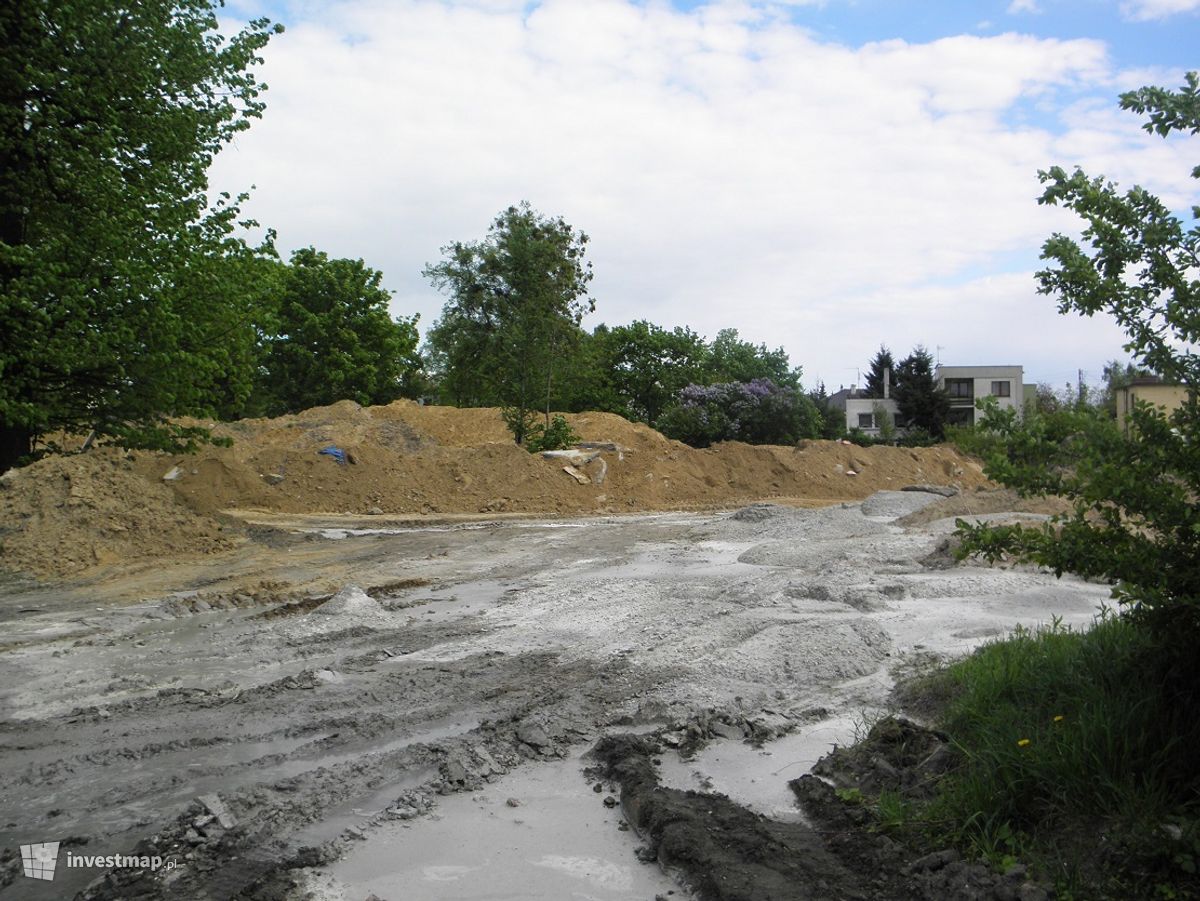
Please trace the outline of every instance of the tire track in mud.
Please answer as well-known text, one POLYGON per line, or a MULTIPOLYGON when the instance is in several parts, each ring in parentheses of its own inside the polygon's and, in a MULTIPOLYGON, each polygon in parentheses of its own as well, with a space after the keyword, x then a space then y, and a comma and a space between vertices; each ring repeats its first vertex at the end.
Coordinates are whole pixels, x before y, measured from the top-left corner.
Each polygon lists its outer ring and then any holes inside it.
MULTIPOLYGON (((530 761, 557 759, 617 726, 641 724, 696 738, 741 734, 762 740, 812 719, 812 710, 876 703, 887 689, 887 669, 951 623, 965 634, 1004 619, 936 608, 933 621, 920 604, 962 603, 961 591, 987 592, 987 571, 927 573, 919 562, 938 538, 867 520, 856 507, 809 511, 751 508, 752 514, 553 530, 495 529, 480 546, 469 532, 446 533, 447 556, 423 563, 432 586, 412 586, 359 617, 325 616, 301 603, 293 614, 265 620, 246 609, 211 611, 167 621, 92 613, 96 636, 10 650, 0 660, 22 686, 11 695, 24 718, 0 723, 0 854, 0 896, 59 898, 64 887, 90 898, 288 898, 298 873, 326 863, 384 819, 420 818, 440 793, 473 790, 530 761), (177 856, 185 865, 168 873, 114 871, 86 889, 95 872, 56 883, 59 895, 29 895, 9 847, 54 836, 79 836, 83 853, 150 852, 177 856), (223 825, 197 796, 217 794, 234 825, 223 825)), ((409 537, 365 538, 381 561, 405 555, 409 537)), ((1053 582, 1028 575, 997 582, 1007 594, 1053 582)), ((1100 592, 1064 594, 1081 617, 1100 592)), ((972 640, 943 638, 935 650, 969 647, 972 640)))

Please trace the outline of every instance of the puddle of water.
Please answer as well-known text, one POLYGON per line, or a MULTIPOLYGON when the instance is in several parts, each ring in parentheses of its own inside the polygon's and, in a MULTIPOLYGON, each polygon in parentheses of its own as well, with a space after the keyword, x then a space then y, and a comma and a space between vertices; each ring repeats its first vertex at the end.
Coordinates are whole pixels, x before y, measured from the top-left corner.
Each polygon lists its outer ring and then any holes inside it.
POLYGON ((434 815, 403 824, 386 824, 329 870, 348 888, 347 897, 365 897, 370 891, 382 897, 421 901, 452 898, 458 901, 518 901, 642 901, 670 892, 681 901, 689 896, 655 865, 640 863, 634 855, 636 835, 617 829, 622 817, 619 809, 607 809, 582 776, 580 758, 528 766, 475 794, 458 794, 441 799, 434 815), (507 806, 507 798, 517 799, 519 807, 507 806))
POLYGON ((808 726, 758 748, 740 742, 718 741, 709 745, 691 760, 684 760, 675 752, 663 756, 659 774, 662 784, 672 788, 720 793, 757 812, 781 821, 801 822, 804 818, 787 783, 808 772, 817 761, 835 747, 853 743, 857 716, 842 715, 808 726))

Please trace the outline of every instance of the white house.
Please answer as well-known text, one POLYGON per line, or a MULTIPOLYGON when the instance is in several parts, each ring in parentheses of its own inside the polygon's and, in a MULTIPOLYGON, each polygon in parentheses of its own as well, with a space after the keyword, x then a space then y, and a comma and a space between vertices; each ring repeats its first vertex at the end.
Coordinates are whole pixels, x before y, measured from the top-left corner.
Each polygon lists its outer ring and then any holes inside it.
POLYGON ((845 415, 845 430, 856 429, 871 437, 879 437, 886 416, 894 426, 897 422, 898 410, 896 402, 890 396, 890 370, 885 369, 883 381, 883 397, 868 397, 856 386, 841 389, 830 396, 829 401, 831 406, 842 411, 845 415))
POLYGON ((1019 414, 1023 410, 1024 398, 1023 367, 1017 365, 973 366, 957 366, 939 365, 935 371, 935 378, 939 386, 949 394, 951 407, 947 423, 954 425, 974 425, 981 414, 975 407, 976 400, 994 396, 1001 408, 1014 408, 1019 414))

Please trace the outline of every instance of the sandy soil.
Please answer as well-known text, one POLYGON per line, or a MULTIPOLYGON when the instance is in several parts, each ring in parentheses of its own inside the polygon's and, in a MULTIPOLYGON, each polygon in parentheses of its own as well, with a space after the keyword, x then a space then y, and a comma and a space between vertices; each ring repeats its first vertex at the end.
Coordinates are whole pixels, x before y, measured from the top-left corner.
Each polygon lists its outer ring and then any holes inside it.
MULTIPOLYGON (((781 791, 833 743, 849 741, 853 720, 885 706, 895 675, 920 662, 961 653, 1010 628, 1062 616, 1067 624, 1088 622, 1109 592, 1102 586, 1030 572, 925 564, 944 537, 944 520, 905 529, 897 520, 936 500, 929 493, 883 492, 865 501, 808 509, 766 504, 729 512, 380 525, 378 516, 302 516, 248 527, 235 550, 116 574, 94 569, 87 580, 58 588, 16 579, 0 584, 0 897, 7 898, 102 898, 387 899, 581 898, 724 897, 669 854, 612 775, 586 780, 579 755, 607 735, 642 732, 656 743, 661 775, 692 808, 723 790, 722 817, 741 836, 765 813, 779 813, 781 791), (75 854, 141 853, 172 861, 169 869, 62 868, 52 884, 22 877, 17 844, 56 840, 75 854), (746 741, 762 743, 762 750, 741 756, 746 741)), ((795 817, 782 816, 792 843, 812 850, 818 888, 803 897, 852 897, 871 888, 858 876, 845 876, 836 851, 795 817)), ((782 831, 763 825, 759 852, 782 831)))
POLYGON ((572 426, 585 441, 601 444, 575 467, 583 481, 565 471, 564 460, 532 455, 512 443, 498 410, 424 407, 405 401, 368 409, 346 401, 278 419, 206 424, 231 447, 210 446, 193 455, 133 454, 102 447, 81 455, 48 459, 0 477, 0 569, 41 578, 127 576, 130 568, 197 562, 236 568, 246 533, 239 526, 244 518, 317 514, 393 517, 460 515, 603 515, 650 511, 727 509, 764 498, 804 506, 836 500, 859 500, 878 490, 929 482, 969 489, 987 484, 977 463, 945 447, 914 449, 857 446, 825 441, 804 442, 798 447, 754 447, 734 442, 699 451, 609 413, 569 414, 572 426), (320 450, 337 446, 354 462, 342 465, 320 450))

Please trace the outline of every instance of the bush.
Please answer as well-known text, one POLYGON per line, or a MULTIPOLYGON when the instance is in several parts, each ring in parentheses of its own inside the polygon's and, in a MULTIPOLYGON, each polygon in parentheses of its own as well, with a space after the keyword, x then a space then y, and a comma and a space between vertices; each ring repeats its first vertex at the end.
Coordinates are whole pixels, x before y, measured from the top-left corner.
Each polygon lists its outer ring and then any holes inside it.
POLYGON ((1079 897, 1150 897, 1167 885, 1184 897, 1200 891, 1196 873, 1197 800, 1200 789, 1200 730, 1195 683, 1180 687, 1178 661, 1164 658, 1154 637, 1124 617, 1106 614, 1088 631, 1078 633, 1055 624, 987 645, 935 677, 946 683, 936 692, 952 698, 939 720, 959 752, 959 766, 939 785, 939 796, 925 814, 937 841, 951 840, 1000 866, 1024 856, 1079 897), (1163 683, 1177 685, 1176 691, 1162 692, 1163 683))
POLYGON ((657 427, 663 434, 697 447, 706 447, 718 441, 738 440, 754 444, 792 444, 803 438, 816 437, 820 431, 820 417, 811 399, 796 390, 778 386, 769 379, 756 379, 749 382, 732 382, 707 386, 689 385, 679 393, 677 404, 659 417, 657 427))
POLYGON ((573 430, 564 417, 560 415, 555 415, 548 426, 538 423, 534 424, 527 436, 525 445, 532 454, 543 451, 564 449, 570 447, 579 441, 579 436, 573 430))

